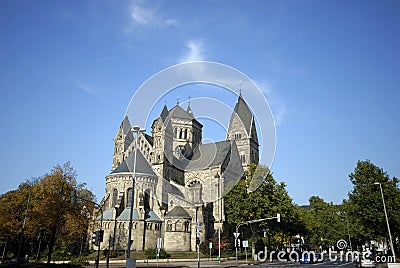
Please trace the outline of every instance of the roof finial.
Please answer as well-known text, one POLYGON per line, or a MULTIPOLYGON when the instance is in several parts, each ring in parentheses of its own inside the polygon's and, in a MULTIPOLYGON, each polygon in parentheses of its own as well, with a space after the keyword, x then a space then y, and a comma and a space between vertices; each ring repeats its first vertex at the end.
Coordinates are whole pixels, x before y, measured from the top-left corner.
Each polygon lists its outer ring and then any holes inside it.
POLYGON ((192 114, 192 112, 190 106, 190 102, 191 98, 189 94, 188 98, 188 102, 187 111, 188 112, 192 114))
POLYGON ((177 98, 177 105, 179 105, 179 98, 177 98))
POLYGON ((239 96, 242 97, 242 84, 240 81, 239 86, 239 96))

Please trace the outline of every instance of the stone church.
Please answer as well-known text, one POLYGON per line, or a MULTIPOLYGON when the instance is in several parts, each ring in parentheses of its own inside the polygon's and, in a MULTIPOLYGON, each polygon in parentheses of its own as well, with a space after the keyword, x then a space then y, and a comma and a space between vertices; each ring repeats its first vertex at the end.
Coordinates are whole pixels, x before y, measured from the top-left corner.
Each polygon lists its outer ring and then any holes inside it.
MULTIPOLYGON (((169 251, 196 251, 196 238, 203 242, 214 236, 218 229, 223 227, 225 220, 223 193, 229 190, 243 174, 244 170, 252 163, 258 164, 259 148, 254 116, 240 93, 230 120, 226 140, 202 145, 202 124, 196 120, 189 103, 185 110, 178 104, 171 109, 164 105, 159 117, 154 120, 149 134, 133 129, 127 115, 123 120, 114 139, 114 151, 111 171, 106 177, 106 193, 101 202, 103 215, 101 224, 105 235, 99 248, 104 249, 111 245, 111 249, 120 251, 127 250, 128 232, 131 206, 133 206, 132 242, 131 251, 140 251, 157 246, 157 239, 162 237, 162 247, 169 251)), ((100 229, 101 214, 98 210, 91 230, 100 229)))

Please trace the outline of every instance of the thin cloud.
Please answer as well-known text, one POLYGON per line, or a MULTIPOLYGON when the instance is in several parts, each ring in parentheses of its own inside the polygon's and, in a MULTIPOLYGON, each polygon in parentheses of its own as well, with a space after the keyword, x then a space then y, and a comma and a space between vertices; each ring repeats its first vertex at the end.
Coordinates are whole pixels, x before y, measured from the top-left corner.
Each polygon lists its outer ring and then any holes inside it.
POLYGON ((147 25, 155 21, 156 17, 155 18, 155 13, 156 11, 146 7, 137 5, 133 5, 131 12, 131 17, 134 21, 135 22, 142 25, 147 25))
POLYGON ((94 88, 79 80, 74 78, 70 78, 70 79, 74 85, 83 91, 89 94, 94 94, 95 92, 94 88))
POLYGON ((186 45, 187 49, 188 49, 186 53, 180 59, 180 63, 185 62, 200 61, 204 61, 206 58, 202 41, 194 40, 189 40, 186 45))
POLYGON ((150 5, 149 2, 139 1, 133 1, 130 7, 129 12, 130 19, 129 20, 129 24, 126 30, 126 34, 132 34, 138 31, 143 30, 148 30, 152 28, 157 28, 170 27, 179 25, 178 19, 167 17, 161 13, 158 6, 150 5))

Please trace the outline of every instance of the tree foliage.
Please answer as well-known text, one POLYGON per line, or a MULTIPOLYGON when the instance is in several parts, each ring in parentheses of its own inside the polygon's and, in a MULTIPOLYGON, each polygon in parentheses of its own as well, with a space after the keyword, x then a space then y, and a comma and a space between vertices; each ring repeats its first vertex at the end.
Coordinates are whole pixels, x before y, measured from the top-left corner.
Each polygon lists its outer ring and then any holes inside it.
POLYGON ((224 200, 226 216, 228 223, 235 225, 242 222, 271 217, 275 217, 279 212, 281 215, 281 222, 269 221, 260 225, 262 226, 268 224, 268 229, 270 233, 277 234, 281 243, 285 242, 285 237, 290 237, 295 235, 304 230, 303 224, 300 220, 298 206, 294 204, 287 191, 285 183, 277 183, 268 168, 263 166, 257 166, 251 165, 246 173, 246 178, 240 180, 226 196, 224 200), (262 177, 257 175, 258 183, 258 187, 249 192, 249 187, 252 182, 253 176, 258 172, 265 175, 262 177))
POLYGON ((70 164, 67 163, 61 166, 57 165, 49 173, 38 179, 22 183, 17 190, 8 192, 0 197, 0 230, 2 234, 6 234, 7 244, 8 242, 7 250, 17 257, 20 238, 23 246, 20 256, 28 255, 34 257, 45 251, 47 252, 47 261, 50 262, 54 249, 63 251, 67 255, 76 255, 80 253, 86 240, 89 217, 88 211, 92 211, 91 205, 83 202, 73 205, 70 201, 70 193, 75 188, 89 200, 93 200, 93 194, 82 185, 78 185, 76 181, 76 173, 70 164), (26 217, 26 225, 24 230, 22 230, 25 217, 26 217))
POLYGON ((304 239, 307 244, 326 246, 335 245, 337 241, 342 239, 347 240, 347 219, 343 209, 342 205, 336 205, 332 203, 328 203, 318 196, 312 196, 309 200, 309 206, 302 208, 301 212, 301 216, 306 225, 306 231, 304 235, 304 239))
POLYGON ((394 242, 400 238, 400 190, 398 187, 399 180, 395 177, 391 178, 383 169, 376 166, 368 160, 364 161, 358 161, 357 165, 353 173, 349 175, 350 180, 353 184, 353 189, 349 194, 349 198, 346 204, 346 209, 351 221, 352 233, 354 240, 360 243, 365 241, 374 240, 385 240, 388 236, 388 232, 386 226, 386 221, 383 206, 382 197, 379 184, 375 184, 380 182, 382 189, 388 216, 389 223, 394 242))

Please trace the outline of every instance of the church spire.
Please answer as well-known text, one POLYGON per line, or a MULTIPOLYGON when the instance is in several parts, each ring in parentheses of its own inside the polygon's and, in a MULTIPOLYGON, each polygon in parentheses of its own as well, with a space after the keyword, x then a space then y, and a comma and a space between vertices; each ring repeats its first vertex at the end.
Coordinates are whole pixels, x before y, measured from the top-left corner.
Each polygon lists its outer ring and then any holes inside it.
POLYGON ((168 109, 166 105, 166 103, 165 103, 162 111, 160 115, 161 118, 163 122, 164 122, 166 118, 167 118, 169 114, 168 109))

